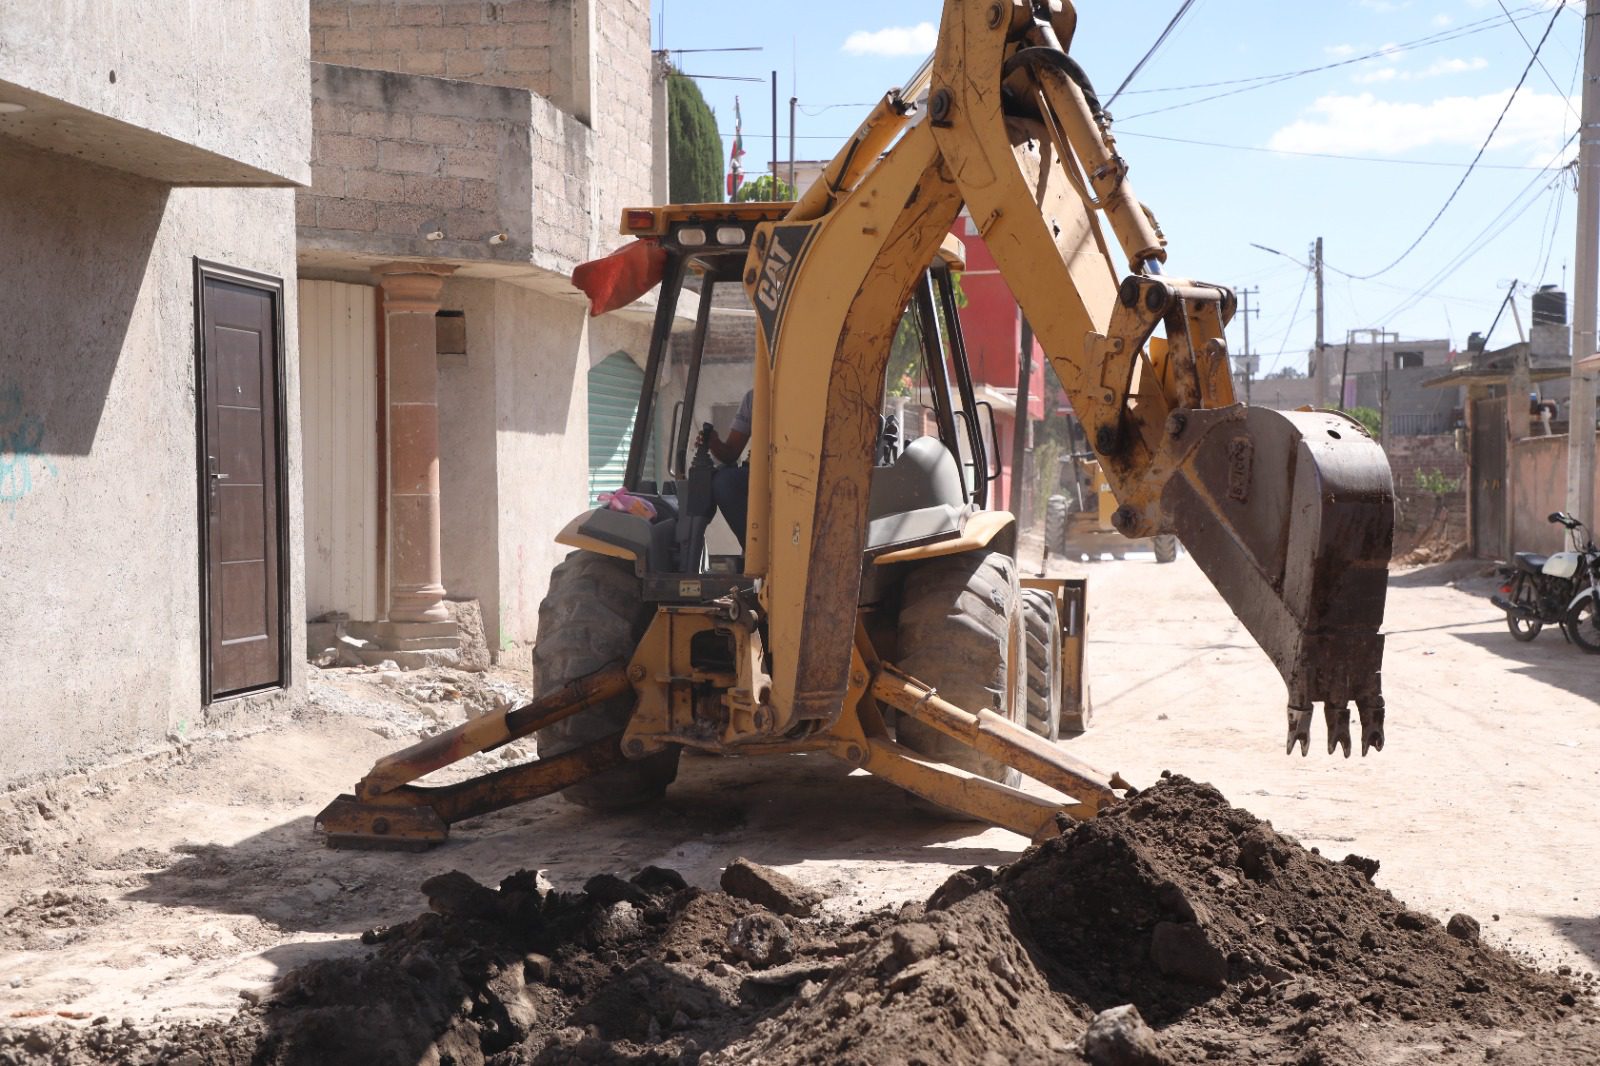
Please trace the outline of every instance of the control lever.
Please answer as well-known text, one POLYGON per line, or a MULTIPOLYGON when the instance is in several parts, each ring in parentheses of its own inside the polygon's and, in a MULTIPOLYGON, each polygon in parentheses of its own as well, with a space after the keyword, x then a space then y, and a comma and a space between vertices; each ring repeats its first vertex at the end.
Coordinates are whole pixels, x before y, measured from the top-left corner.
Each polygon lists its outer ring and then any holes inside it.
POLYGON ((715 513, 712 485, 715 467, 707 441, 715 429, 710 422, 702 423, 702 429, 680 501, 681 507, 676 527, 677 569, 679 573, 698 573, 704 552, 705 531, 715 513))

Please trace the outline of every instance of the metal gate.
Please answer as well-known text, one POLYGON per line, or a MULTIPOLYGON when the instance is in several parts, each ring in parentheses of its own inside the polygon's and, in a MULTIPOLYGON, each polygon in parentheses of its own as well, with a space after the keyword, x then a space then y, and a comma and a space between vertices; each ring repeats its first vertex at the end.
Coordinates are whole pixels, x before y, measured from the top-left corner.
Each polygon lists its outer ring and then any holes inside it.
MULTIPOLYGON (((626 353, 616 352, 592 367, 588 375, 589 458, 589 488, 591 504, 597 503, 598 494, 621 487, 626 468, 644 373, 626 353)), ((653 468, 653 446, 647 454, 642 476, 649 477, 653 468)))
POLYGON ((1475 400, 1472 405, 1470 464, 1471 489, 1472 547, 1474 555, 1481 558, 1504 559, 1507 549, 1505 542, 1507 448, 1506 443, 1506 399, 1501 398, 1475 400))

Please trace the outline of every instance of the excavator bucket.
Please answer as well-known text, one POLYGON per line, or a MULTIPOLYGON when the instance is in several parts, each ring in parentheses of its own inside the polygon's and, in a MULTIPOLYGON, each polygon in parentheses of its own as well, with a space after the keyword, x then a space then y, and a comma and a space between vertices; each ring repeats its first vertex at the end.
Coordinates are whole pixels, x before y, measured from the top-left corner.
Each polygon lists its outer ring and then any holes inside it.
POLYGON ((1283 412, 1237 405, 1216 410, 1190 411, 1169 419, 1168 428, 1182 457, 1177 474, 1167 482, 1160 502, 1187 549, 1282 674, 1288 689, 1288 750, 1307 752, 1314 703, 1322 703, 1328 729, 1328 752, 1351 750, 1349 703, 1359 710, 1362 752, 1383 747, 1384 704, 1381 692, 1382 624, 1393 527, 1393 494, 1390 467, 1380 446, 1348 417, 1331 412, 1283 412))

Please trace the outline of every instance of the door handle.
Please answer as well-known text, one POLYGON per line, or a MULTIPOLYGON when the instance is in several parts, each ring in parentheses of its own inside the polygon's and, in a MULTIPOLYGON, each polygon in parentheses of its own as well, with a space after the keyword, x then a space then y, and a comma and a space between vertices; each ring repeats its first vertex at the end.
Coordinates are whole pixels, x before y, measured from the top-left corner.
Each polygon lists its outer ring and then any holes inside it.
POLYGON ((228 479, 228 475, 220 472, 218 459, 214 456, 207 456, 208 491, 207 495, 208 509, 210 517, 215 518, 219 516, 219 503, 217 489, 217 482, 228 479))

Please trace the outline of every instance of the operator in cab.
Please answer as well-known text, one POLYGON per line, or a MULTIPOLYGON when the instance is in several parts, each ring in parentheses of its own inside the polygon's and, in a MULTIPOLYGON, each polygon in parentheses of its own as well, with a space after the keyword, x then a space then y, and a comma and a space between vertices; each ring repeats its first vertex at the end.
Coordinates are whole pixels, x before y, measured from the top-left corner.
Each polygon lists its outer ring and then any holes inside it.
POLYGON ((713 500, 737 538, 742 549, 744 547, 749 493, 749 466, 740 462, 750 438, 753 390, 747 390, 730 426, 727 439, 721 438, 714 428, 702 435, 702 441, 712 456, 722 464, 713 475, 712 490, 713 500))

